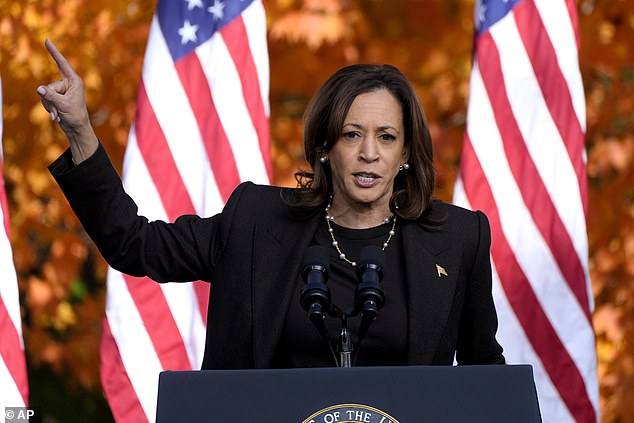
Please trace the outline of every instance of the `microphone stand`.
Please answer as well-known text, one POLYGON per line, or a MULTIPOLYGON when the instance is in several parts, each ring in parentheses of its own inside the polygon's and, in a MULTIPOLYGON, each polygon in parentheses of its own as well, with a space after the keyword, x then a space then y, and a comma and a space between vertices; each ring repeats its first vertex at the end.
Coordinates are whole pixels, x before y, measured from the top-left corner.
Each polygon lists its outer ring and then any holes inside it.
POLYGON ((348 368, 352 366, 352 359, 353 345, 350 332, 347 326, 347 313, 343 313, 341 316, 341 320, 342 324, 339 336, 338 344, 339 358, 340 356, 339 367, 348 368))
POLYGON ((359 282, 355 291, 355 305, 352 310, 345 312, 332 303, 330 292, 326 284, 329 275, 328 254, 324 247, 318 246, 311 246, 306 251, 302 271, 302 275, 306 285, 301 292, 300 301, 302 306, 309 314, 309 318, 322 337, 328 344, 338 367, 349 368, 353 366, 352 357, 354 347, 351 334, 348 328, 348 318, 362 314, 357 347, 357 356, 361 342, 364 338, 372 322, 376 319, 378 310, 382 308, 385 302, 385 295, 380 285, 383 275, 384 254, 382 250, 373 246, 365 247, 361 252, 359 265, 356 271, 359 282), (338 361, 326 329, 325 321, 326 315, 341 318, 341 328, 339 334, 337 348, 339 355, 338 361))

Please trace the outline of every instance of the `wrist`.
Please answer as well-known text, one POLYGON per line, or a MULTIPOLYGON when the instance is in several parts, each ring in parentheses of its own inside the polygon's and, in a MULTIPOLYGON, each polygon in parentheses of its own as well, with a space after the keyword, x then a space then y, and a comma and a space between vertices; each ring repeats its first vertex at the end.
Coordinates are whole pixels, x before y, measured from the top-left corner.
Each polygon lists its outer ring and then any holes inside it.
POLYGON ((67 132, 66 134, 69 141, 73 162, 77 165, 92 156, 97 149, 99 143, 91 125, 86 125, 72 131, 67 132))

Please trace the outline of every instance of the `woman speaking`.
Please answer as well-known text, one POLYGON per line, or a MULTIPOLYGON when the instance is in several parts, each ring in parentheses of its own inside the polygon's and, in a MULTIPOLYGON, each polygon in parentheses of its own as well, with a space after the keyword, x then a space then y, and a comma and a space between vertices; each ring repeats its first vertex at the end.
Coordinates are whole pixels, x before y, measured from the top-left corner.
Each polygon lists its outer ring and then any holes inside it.
MULTIPOLYGON (((304 288, 302 257, 309 247, 323 246, 329 264, 328 297, 341 308, 354 303, 358 284, 359 259, 365 247, 374 246, 384 254, 382 290, 386 299, 378 317, 368 330, 356 359, 358 365, 439 365, 504 363, 501 346, 496 342, 497 319, 491 293, 490 230, 485 215, 431 199, 435 182, 431 140, 424 112, 409 81, 394 67, 387 65, 354 65, 343 68, 331 76, 317 92, 305 112, 304 149, 311 171, 297 173, 298 187, 293 189, 243 183, 235 189, 221 213, 208 218, 185 214, 171 224, 138 216, 135 203, 124 191, 119 177, 91 127, 81 79, 49 40, 45 45, 58 66, 62 79, 36 88, 43 105, 65 133, 71 146, 49 168, 84 227, 112 268, 134 276, 147 276, 158 282, 202 280, 212 282, 203 369, 306 367, 331 366, 335 364, 327 343, 313 326, 299 300, 304 288)), ((325 319, 328 341, 336 340, 339 324, 338 319, 325 319)), ((353 341, 359 337, 360 314, 347 320, 353 341)))

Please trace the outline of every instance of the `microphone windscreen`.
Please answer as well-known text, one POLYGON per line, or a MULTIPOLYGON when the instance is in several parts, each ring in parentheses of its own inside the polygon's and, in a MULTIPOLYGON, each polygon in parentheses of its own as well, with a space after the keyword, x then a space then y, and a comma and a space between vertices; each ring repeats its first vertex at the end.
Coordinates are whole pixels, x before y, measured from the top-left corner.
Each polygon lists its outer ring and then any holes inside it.
POLYGON ((359 267, 369 264, 373 264, 383 268, 385 260, 385 254, 383 250, 377 246, 371 245, 363 248, 360 255, 358 262, 359 267))
POLYGON ((314 245, 307 248, 304 254, 302 265, 302 269, 309 267, 315 266, 315 265, 323 267, 329 270, 329 256, 328 251, 324 246, 314 245))

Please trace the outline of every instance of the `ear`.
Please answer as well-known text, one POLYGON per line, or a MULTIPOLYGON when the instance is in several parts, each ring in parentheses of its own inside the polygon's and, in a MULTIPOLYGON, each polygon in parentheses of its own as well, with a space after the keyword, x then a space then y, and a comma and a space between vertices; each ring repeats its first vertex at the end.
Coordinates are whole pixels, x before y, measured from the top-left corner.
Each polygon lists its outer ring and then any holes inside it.
POLYGON ((410 154, 410 150, 408 145, 407 145, 403 147, 402 155, 403 161, 406 162, 409 160, 410 154))

